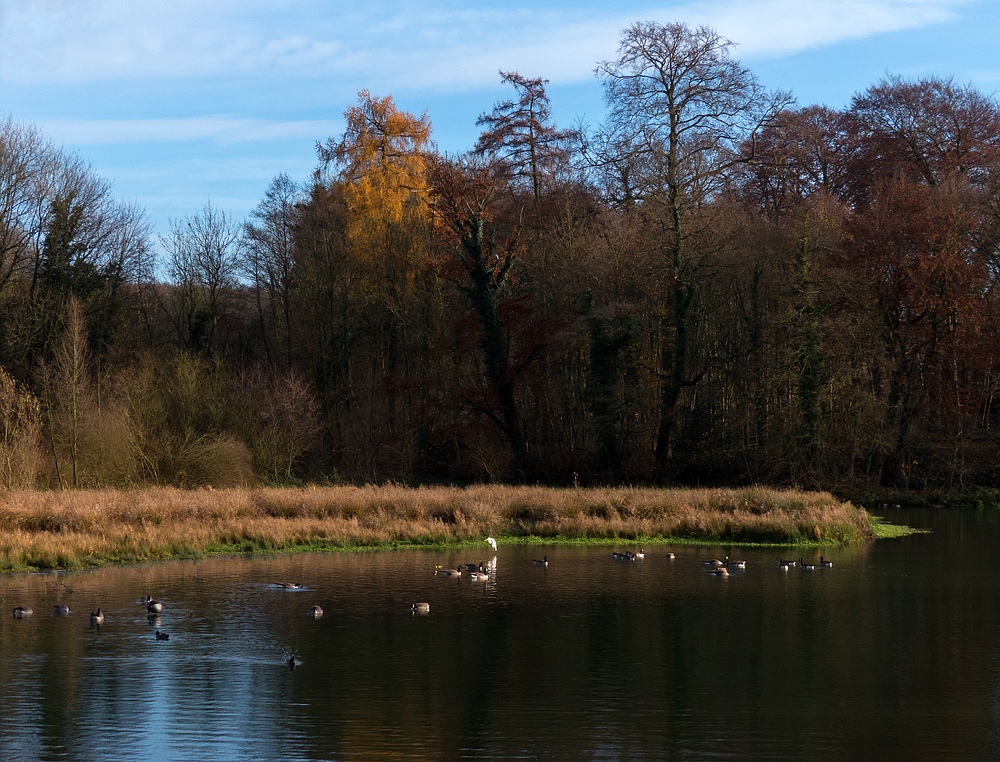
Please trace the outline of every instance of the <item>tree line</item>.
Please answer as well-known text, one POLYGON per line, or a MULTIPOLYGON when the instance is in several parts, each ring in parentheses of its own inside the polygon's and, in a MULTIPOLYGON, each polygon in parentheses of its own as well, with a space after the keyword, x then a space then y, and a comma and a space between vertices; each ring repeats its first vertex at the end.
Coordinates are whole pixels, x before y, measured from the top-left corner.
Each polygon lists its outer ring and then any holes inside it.
POLYGON ((638 22, 622 33, 617 57, 596 65, 608 108, 602 125, 556 126, 544 79, 501 71, 511 96, 480 116, 477 144, 457 157, 436 150, 429 117, 400 111, 391 97, 362 92, 345 114, 345 133, 317 143, 317 169, 301 182, 280 174, 245 221, 207 203, 154 241, 141 211, 118 202, 85 164, 55 148, 35 129, 7 120, 0 124, 0 478, 6 486, 293 483, 305 481, 518 481, 560 483, 782 483, 813 487, 971 487, 996 485, 1000 307, 1000 104, 954 79, 887 77, 857 94, 845 109, 797 105, 790 93, 768 90, 732 54, 733 44, 708 27, 638 22))

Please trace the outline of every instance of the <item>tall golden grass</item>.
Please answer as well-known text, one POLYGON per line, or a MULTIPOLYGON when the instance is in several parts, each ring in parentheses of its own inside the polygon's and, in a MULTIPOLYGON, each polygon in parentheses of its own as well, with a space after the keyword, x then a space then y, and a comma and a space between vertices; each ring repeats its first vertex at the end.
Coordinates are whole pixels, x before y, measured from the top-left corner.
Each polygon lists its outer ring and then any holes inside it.
POLYGON ((480 486, 470 488, 371 486, 270 489, 189 490, 158 488, 136 490, 10 491, 0 494, 0 571, 64 568, 196 556, 219 552, 258 552, 299 549, 378 547, 481 541, 483 537, 597 539, 687 539, 792 544, 807 542, 850 543, 873 538, 872 523, 868 513, 828 494, 766 489, 654 489, 638 488, 556 489, 540 487, 480 486))

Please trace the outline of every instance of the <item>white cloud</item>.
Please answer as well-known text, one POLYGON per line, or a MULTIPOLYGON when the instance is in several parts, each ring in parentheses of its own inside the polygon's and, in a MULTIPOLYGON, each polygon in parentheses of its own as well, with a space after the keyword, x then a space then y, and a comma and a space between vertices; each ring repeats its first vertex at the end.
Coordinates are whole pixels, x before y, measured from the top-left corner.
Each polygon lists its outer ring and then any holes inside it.
POLYGON ((684 21, 693 25, 707 23, 738 43, 741 57, 778 56, 848 40, 941 22, 977 0, 719 0, 659 5, 619 3, 613 11, 597 0, 557 8, 542 1, 498 10, 456 0, 402 4, 388 0, 355 4, 317 0, 171 0, 66 0, 62 2, 19 1, 7 6, 0 33, 0 80, 21 84, 270 77, 322 78, 378 88, 419 87, 466 87, 496 83, 496 69, 517 69, 564 82, 589 80, 596 63, 613 55, 620 30, 637 20, 684 21))
POLYGON ((721 7, 707 19, 712 26, 738 44, 738 56, 751 59, 778 57, 837 43, 942 23, 953 19, 962 8, 981 0, 828 0, 769 0, 762 2, 736 0, 721 7))
POLYGON ((110 144, 165 143, 196 141, 209 141, 223 145, 227 145, 281 139, 316 139, 335 133, 343 127, 337 122, 320 120, 274 121, 216 116, 202 116, 187 118, 141 119, 51 119, 39 121, 38 127, 58 142, 71 142, 77 146, 110 144))

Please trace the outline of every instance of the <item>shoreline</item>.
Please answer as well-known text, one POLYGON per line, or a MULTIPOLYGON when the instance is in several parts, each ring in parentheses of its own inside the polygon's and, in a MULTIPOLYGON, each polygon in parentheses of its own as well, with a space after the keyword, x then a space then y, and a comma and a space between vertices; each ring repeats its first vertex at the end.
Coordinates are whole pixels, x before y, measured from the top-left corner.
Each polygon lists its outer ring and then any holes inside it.
POLYGON ((52 492, 16 491, 0 494, 0 573, 68 569, 225 555, 349 551, 473 545, 492 535, 505 544, 556 543, 623 543, 771 546, 844 545, 899 535, 901 528, 886 525, 863 509, 824 493, 751 487, 741 489, 561 488, 488 485, 465 487, 406 487, 392 486, 180 490, 175 488, 112 489, 52 492))

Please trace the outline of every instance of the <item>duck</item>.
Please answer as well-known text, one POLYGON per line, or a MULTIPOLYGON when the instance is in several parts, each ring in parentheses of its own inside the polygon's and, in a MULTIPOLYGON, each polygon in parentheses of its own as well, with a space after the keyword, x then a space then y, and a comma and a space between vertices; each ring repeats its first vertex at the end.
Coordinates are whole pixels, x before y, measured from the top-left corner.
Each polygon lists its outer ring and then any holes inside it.
POLYGON ((820 558, 820 566, 823 568, 832 568, 835 564, 831 561, 827 560, 826 561, 822 555, 820 558))
POLYGON ((729 576, 728 569, 724 566, 712 569, 707 572, 708 574, 718 576, 729 576))
POLYGON ((71 613, 69 607, 64 604, 54 604, 54 614, 57 616, 65 616, 71 613))
POLYGON ((101 625, 104 621, 104 615, 101 609, 99 608, 90 614, 90 619, 91 623, 101 625))
POLYGON ((675 560, 676 556, 674 552, 669 552, 666 554, 666 558, 670 560, 675 560))
POLYGON ((163 641, 169 640, 169 634, 156 629, 155 635, 155 639, 163 641))
POLYGON ((725 561, 717 559, 712 559, 703 561, 703 565, 719 568, 725 566, 725 561))
POLYGON ((280 582, 278 583, 274 583, 276 586, 282 589, 303 589, 304 585, 302 583, 280 582))
POLYGON ((810 564, 804 563, 802 557, 798 561, 799 566, 804 570, 816 570, 816 564, 810 564))
POLYGON ((779 556, 777 559, 778 565, 779 570, 786 571, 790 568, 790 563, 779 556))
POLYGON ((290 670, 294 671, 295 667, 300 663, 294 655, 289 655, 285 660, 285 664, 289 666, 290 670))
POLYGON ((496 540, 492 537, 487 537, 485 541, 490 545, 491 549, 495 552, 497 551, 497 544, 496 540))
POLYGON ((627 553, 623 553, 615 551, 612 555, 613 559, 618 560, 629 560, 627 553))
POLYGON ((465 571, 478 571, 482 570, 483 566, 482 562, 477 564, 473 563, 468 563, 459 566, 459 569, 465 571))
POLYGON ((546 555, 541 559, 534 559, 532 563, 536 566, 547 567, 549 563, 546 555))
POLYGON ((149 599, 146 604, 147 612, 151 614, 157 614, 161 612, 163 608, 162 603, 158 601, 153 599, 149 599))
POLYGON ((442 576, 449 577, 459 577, 462 575, 462 571, 458 569, 452 568, 446 568, 438 566, 437 569, 437 573, 442 576))
POLYGON ((317 619, 323 616, 324 612, 321 606, 317 604, 311 607, 308 613, 312 618, 317 619))
POLYGON ((430 604, 426 602, 418 602, 411 605, 411 611, 415 613, 421 614, 425 614, 429 613, 430 609, 430 604))
POLYGON ((745 569, 747 564, 746 560, 728 560, 727 556, 727 567, 730 568, 745 569))
POLYGON ((633 554, 635 558, 636 559, 640 560, 644 559, 645 556, 644 549, 639 549, 641 550, 633 554))
POLYGON ((13 610, 13 618, 17 618, 19 619, 24 618, 30 616, 34 613, 32 608, 28 606, 16 606, 13 610))
POLYGON ((469 576, 472 581, 486 581, 489 579, 489 575, 485 569, 484 564, 480 563, 477 569, 470 572, 469 576))

